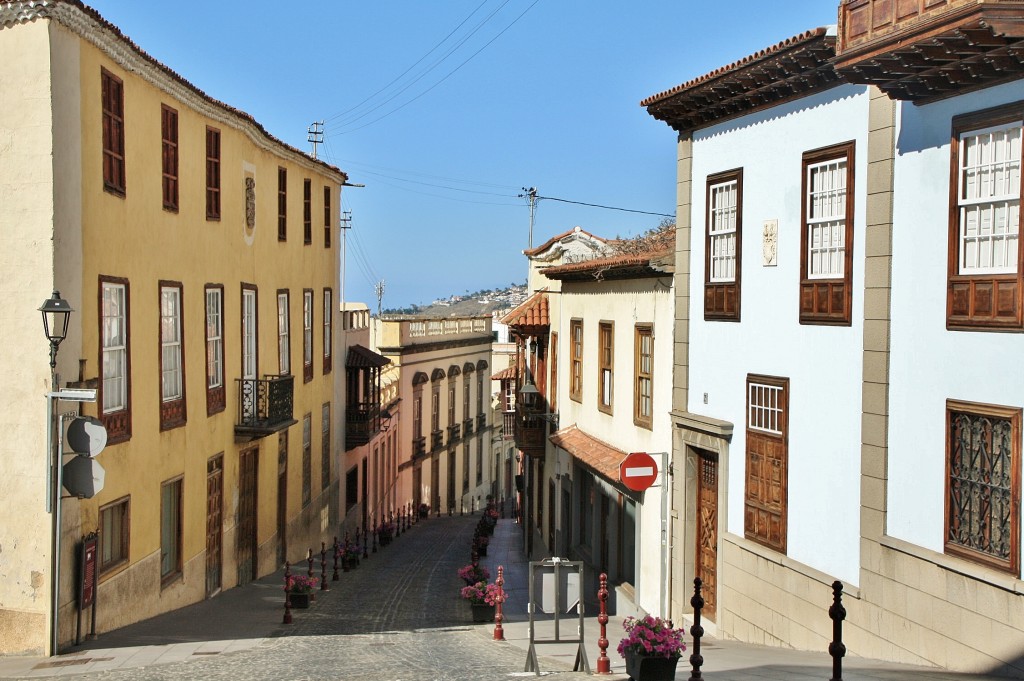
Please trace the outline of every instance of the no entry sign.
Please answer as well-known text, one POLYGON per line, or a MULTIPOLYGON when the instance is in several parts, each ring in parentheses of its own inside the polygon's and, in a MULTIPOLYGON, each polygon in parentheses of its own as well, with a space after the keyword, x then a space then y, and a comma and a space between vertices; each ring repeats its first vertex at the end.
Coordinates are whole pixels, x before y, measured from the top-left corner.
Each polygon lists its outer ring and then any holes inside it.
POLYGON ((650 455, 644 452, 635 452, 627 455, 620 464, 619 471, 620 480, 628 489, 639 492, 646 490, 655 482, 658 472, 657 462, 650 455))

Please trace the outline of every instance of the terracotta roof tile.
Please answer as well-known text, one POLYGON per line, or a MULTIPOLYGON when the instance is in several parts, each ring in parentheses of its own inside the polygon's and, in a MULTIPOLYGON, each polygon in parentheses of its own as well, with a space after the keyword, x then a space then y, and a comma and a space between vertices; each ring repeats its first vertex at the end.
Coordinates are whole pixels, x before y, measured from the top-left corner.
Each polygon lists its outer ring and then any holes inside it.
POLYGON ((548 298, 546 291, 537 292, 523 303, 502 318, 501 322, 511 327, 528 327, 550 326, 548 298))
POLYGON ((517 366, 513 363, 512 365, 490 377, 491 380, 513 380, 517 378, 518 372, 517 366))
POLYGON ((578 460, 592 468, 601 475, 613 483, 619 483, 619 465, 628 453, 589 435, 574 425, 557 432, 549 438, 550 442, 566 451, 578 460))
POLYGON ((578 279, 592 276, 596 279, 622 278, 661 275, 674 270, 674 248, 661 250, 640 254, 621 254, 543 268, 540 270, 544 275, 554 279, 578 279))

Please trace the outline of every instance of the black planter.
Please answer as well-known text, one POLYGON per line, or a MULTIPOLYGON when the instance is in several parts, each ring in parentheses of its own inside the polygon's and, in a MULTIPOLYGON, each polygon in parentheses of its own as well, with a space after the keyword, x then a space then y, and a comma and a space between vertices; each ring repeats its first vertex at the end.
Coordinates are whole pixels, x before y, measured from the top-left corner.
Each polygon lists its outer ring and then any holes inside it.
POLYGON ((310 602, 310 593, 297 593, 291 592, 289 595, 290 607, 294 609, 302 609, 309 608, 310 602))
POLYGON ((675 677, 675 670, 680 657, 657 657, 637 654, 627 651, 625 655, 626 672, 633 681, 673 681, 675 677))
POLYGON ((492 605, 471 603, 472 613, 472 622, 489 622, 493 621, 495 614, 496 606, 492 605))

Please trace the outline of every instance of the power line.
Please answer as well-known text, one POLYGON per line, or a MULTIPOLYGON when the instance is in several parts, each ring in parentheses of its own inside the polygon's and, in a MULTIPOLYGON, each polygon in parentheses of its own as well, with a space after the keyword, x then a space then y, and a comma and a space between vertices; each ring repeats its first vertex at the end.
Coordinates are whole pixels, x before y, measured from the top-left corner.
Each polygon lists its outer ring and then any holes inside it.
POLYGON ((601 205, 597 204, 575 201, 553 197, 537 196, 536 200, 547 200, 604 209, 642 214, 664 217, 675 218, 675 214, 668 214, 631 209, 601 205))
MULTIPOLYGON (((446 60, 463 45, 500 11, 511 0, 504 0, 501 5, 474 27, 473 30, 421 73, 403 87, 383 101, 373 106, 366 111, 340 125, 349 125, 358 121, 392 101, 422 79, 446 60)), ((449 35, 400 76, 369 98, 370 99, 389 87, 403 76, 450 37, 451 33, 449 35)), ((469 17, 458 26, 461 27, 469 17)), ((478 11, 474 10, 470 17, 478 11)), ((359 109, 361 104, 354 108, 359 109)))
POLYGON ((408 106, 433 90, 453 75, 501 36, 514 25, 541 0, 534 0, 520 15, 480 48, 446 75, 423 92, 388 112, 362 125, 352 129, 339 131, 338 135, 351 133, 360 130, 384 119, 408 106))

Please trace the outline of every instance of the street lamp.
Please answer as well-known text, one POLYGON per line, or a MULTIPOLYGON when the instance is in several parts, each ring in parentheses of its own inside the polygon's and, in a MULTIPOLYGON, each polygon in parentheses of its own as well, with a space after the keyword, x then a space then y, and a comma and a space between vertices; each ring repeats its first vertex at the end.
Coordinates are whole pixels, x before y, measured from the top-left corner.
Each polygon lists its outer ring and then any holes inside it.
POLYGON ((42 314, 45 334, 50 344, 50 362, 51 372, 55 371, 58 346, 66 338, 70 317, 72 310, 68 302, 62 299, 58 291, 54 290, 51 297, 38 308, 42 314))

